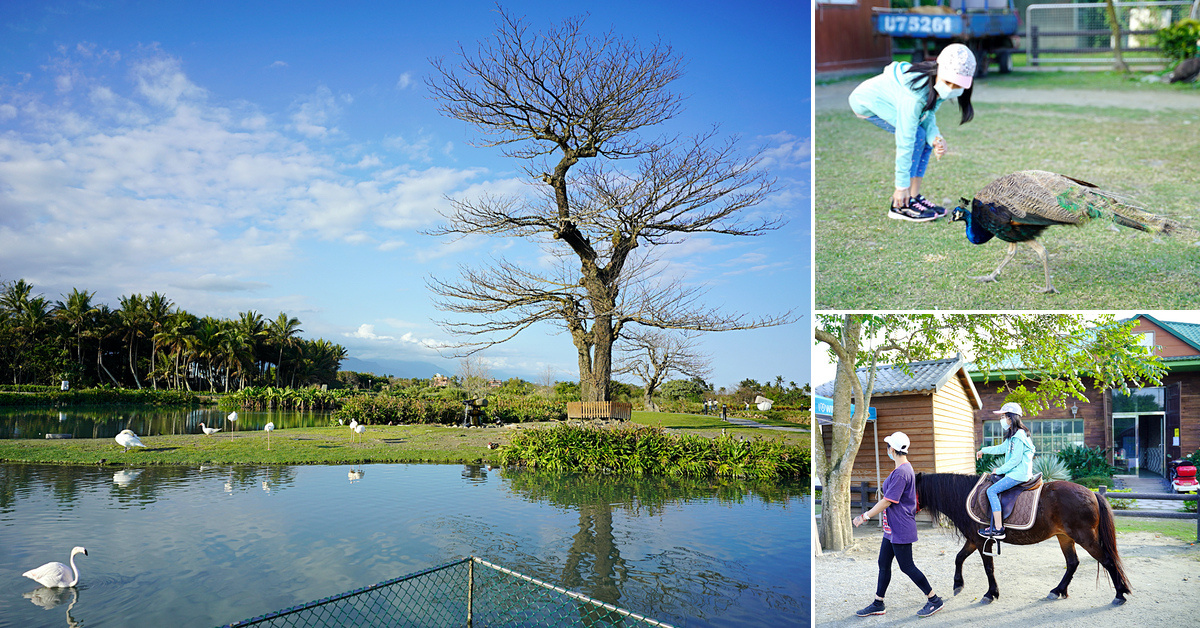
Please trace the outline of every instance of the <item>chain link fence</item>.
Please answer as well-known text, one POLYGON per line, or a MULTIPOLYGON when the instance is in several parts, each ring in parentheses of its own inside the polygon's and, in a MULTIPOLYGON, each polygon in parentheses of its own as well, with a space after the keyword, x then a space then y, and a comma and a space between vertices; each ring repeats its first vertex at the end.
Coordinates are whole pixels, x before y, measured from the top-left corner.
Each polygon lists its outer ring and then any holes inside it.
POLYGON ((223 627, 262 626, 285 628, 314 627, 392 627, 399 626, 489 628, 496 627, 547 627, 570 626, 634 628, 671 626, 519 573, 472 556, 377 584, 227 625, 223 627))
MULTIPOLYGON (((1026 11, 1028 65, 1035 66, 1056 63, 1079 64, 1111 64, 1114 60, 1114 44, 1104 1, 1087 3, 1031 4, 1026 11)), ((1192 0, 1173 0, 1156 2, 1118 2, 1114 3, 1121 34, 1120 42, 1124 60, 1130 65, 1143 64, 1161 65, 1171 60, 1162 56, 1157 46, 1154 33, 1189 15, 1192 0)))

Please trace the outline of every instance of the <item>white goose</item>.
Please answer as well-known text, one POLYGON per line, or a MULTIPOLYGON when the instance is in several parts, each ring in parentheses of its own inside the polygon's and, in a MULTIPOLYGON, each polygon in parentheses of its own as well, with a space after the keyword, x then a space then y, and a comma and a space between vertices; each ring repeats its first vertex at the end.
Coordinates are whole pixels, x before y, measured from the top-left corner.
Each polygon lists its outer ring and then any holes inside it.
POLYGON ((118 434, 115 438, 116 443, 123 447, 126 453, 132 447, 146 447, 132 430, 126 429, 118 434))
POLYGON ((223 428, 214 428, 206 427, 202 422, 199 425, 200 428, 206 436, 210 436, 218 432, 223 428))
POLYGON ((35 569, 29 570, 21 575, 34 580, 46 587, 53 588, 73 587, 79 582, 79 573, 74 562, 75 555, 81 553, 87 556, 88 552, 84 547, 78 546, 71 551, 69 567, 59 562, 51 562, 35 569))

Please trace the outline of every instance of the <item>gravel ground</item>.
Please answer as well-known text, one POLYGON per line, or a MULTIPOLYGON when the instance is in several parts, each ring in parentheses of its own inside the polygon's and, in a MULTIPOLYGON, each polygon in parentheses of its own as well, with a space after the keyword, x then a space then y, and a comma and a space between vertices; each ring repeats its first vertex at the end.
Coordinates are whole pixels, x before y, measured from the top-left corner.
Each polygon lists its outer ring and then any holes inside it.
POLYGON ((1101 624, 1136 626, 1181 626, 1193 622, 1200 609, 1200 548, 1171 538, 1144 532, 1118 534, 1118 547, 1133 591, 1123 607, 1111 607, 1114 592, 1108 573, 1101 570, 1098 585, 1096 577, 1098 563, 1079 547, 1080 565, 1068 590, 1071 596, 1067 600, 1047 601, 1045 597, 1061 578, 1065 563, 1057 542, 1052 539, 1033 546, 1005 545, 995 567, 1001 596, 989 606, 979 603, 988 586, 980 557, 974 553, 964 564, 965 588, 959 596, 952 596, 954 557, 963 544, 948 531, 919 526, 920 541, 914 547, 914 561, 946 603, 941 611, 926 619, 915 616, 925 598, 895 564, 887 598, 887 615, 859 618, 853 613, 871 603, 878 571, 876 561, 882 533, 868 524, 856 530, 857 547, 842 553, 831 553, 816 558, 814 566, 814 620, 817 626, 852 627, 917 624, 923 627, 971 625, 1022 628, 1045 626, 1091 628, 1101 624))

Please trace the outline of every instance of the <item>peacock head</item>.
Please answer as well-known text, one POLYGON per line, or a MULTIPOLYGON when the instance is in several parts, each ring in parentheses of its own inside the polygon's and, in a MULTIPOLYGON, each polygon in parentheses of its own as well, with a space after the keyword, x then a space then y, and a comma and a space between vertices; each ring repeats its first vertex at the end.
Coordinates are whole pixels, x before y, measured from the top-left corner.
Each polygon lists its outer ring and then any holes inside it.
POLYGON ((959 205, 952 210, 950 216, 952 221, 969 221, 970 217, 970 208, 972 205, 972 201, 965 198, 960 198, 959 205))

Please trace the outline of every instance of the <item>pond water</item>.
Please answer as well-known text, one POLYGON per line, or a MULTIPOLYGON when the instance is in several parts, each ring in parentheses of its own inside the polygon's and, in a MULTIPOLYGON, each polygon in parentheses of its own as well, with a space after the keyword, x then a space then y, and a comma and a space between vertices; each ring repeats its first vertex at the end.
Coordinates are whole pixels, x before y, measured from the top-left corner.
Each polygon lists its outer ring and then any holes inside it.
POLYGON ((366 465, 357 479, 349 466, 174 468, 112 468, 0 465, 0 626, 216 626, 379 582, 472 554, 501 565, 677 626, 809 626, 810 501, 803 485, 565 477, 468 465, 366 465), (82 580, 75 589, 48 590, 20 574, 49 561, 66 562, 72 546, 86 546, 90 555, 76 557, 82 580))
POLYGON ((75 438, 112 438, 122 430, 130 429, 140 436, 150 436, 168 434, 200 434, 199 424, 229 430, 260 430, 269 422, 273 422, 277 429, 323 426, 328 426, 331 413, 327 411, 259 411, 237 410, 238 418, 234 423, 226 420, 229 411, 212 406, 200 407, 170 407, 105 405, 101 406, 29 407, 0 407, 0 438, 44 438, 47 433, 69 433, 75 438))

